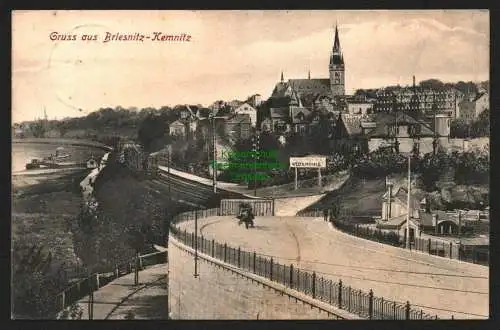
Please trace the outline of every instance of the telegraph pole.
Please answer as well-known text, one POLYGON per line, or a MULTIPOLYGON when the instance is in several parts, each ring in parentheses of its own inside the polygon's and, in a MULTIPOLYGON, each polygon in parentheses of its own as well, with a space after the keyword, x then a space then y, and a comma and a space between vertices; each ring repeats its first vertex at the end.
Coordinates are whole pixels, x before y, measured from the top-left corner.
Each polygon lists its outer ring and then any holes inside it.
POLYGON ((252 145, 253 147, 252 151, 253 151, 254 171, 254 196, 257 196, 257 180, 256 176, 257 172, 257 162, 260 142, 260 138, 259 131, 257 130, 255 135, 252 139, 253 144, 252 145))
POLYGON ((198 216, 196 211, 195 213, 195 233, 194 237, 195 241, 194 242, 195 252, 194 261, 195 263, 194 278, 198 278, 199 277, 198 270, 198 216))
POLYGON ((217 194, 217 165, 216 160, 217 162, 216 144, 216 140, 215 121, 215 116, 213 116, 212 119, 212 124, 213 144, 213 192, 217 194))
POLYGON ((411 190, 411 169, 410 164, 411 160, 411 156, 408 156, 408 185, 407 206, 407 210, 408 210, 406 226, 406 248, 409 249, 410 247, 410 228, 411 208, 410 202, 411 190))
POLYGON ((217 158, 216 139, 216 129, 215 120, 218 119, 223 119, 226 117, 220 116, 216 116, 212 113, 210 113, 209 118, 212 122, 213 146, 213 191, 216 195, 217 191, 217 158))
POLYGON ((167 288, 167 318, 170 319, 170 312, 169 299, 170 291, 169 272, 170 268, 169 255, 169 237, 171 221, 171 216, 173 215, 172 208, 171 184, 170 168, 171 164, 171 143, 168 147, 167 163, 168 167, 168 195, 167 218, 167 228, 166 243, 167 247, 166 254, 167 272, 166 276, 167 288))

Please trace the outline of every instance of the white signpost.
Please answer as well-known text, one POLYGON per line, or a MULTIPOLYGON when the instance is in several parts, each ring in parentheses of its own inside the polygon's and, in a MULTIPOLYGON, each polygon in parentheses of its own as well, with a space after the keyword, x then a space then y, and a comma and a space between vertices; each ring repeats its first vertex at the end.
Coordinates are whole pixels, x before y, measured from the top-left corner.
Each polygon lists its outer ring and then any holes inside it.
POLYGON ((321 168, 326 168, 326 157, 290 157, 290 168, 295 168, 295 190, 299 189, 298 188, 298 168, 318 168, 318 186, 321 187, 321 168))

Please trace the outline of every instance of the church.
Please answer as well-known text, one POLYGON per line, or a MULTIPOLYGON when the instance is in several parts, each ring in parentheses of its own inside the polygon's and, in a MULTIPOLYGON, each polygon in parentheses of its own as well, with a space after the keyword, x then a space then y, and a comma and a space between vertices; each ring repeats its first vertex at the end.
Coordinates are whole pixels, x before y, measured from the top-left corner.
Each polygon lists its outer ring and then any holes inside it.
POLYGON ((311 78, 309 73, 308 78, 304 79, 291 79, 285 81, 283 71, 281 74, 281 79, 276 85, 262 112, 261 129, 267 131, 272 131, 278 133, 297 132, 304 133, 309 130, 319 121, 320 117, 328 117, 329 120, 333 121, 337 114, 343 111, 345 106, 345 64, 339 37, 338 27, 336 25, 332 51, 329 63, 329 78, 311 78))
POLYGON ((318 94, 330 97, 343 96, 345 95, 345 63, 340 44, 338 29, 336 26, 332 52, 330 57, 329 70, 329 78, 324 79, 320 78, 311 78, 309 73, 308 79, 289 79, 286 83, 284 80, 283 71, 281 75, 281 80, 274 89, 271 97, 278 97, 291 96, 293 90, 301 96, 318 94))

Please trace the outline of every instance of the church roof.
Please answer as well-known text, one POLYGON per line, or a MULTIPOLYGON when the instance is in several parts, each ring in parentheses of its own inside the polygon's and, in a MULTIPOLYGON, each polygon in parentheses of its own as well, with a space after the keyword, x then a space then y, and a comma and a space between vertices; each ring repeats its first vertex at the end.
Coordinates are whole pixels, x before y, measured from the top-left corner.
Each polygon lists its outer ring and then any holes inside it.
POLYGON ((328 95, 330 91, 330 79, 290 79, 288 83, 292 88, 300 94, 314 94, 316 93, 328 95))
POLYGON ((288 83, 282 82, 278 82, 275 87, 272 93, 271 97, 286 97, 285 92, 286 92, 288 87, 288 83))

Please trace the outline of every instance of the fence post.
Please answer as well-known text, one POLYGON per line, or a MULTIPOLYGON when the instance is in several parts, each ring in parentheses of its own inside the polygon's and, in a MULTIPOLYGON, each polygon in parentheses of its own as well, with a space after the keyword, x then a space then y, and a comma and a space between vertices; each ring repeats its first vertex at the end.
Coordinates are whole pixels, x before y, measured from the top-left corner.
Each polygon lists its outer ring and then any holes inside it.
POLYGON ((410 319, 410 304, 408 300, 405 307, 405 319, 408 320, 410 319))
POLYGON ((97 273, 96 276, 96 289, 99 289, 100 288, 99 273, 97 273))
POLYGON ((451 260, 452 258, 452 242, 450 242, 449 256, 451 260))
POLYGON ((187 241, 187 232, 185 228, 184 230, 184 242, 186 245, 187 241))
POLYGON ((370 289, 369 296, 369 312, 368 310, 369 315, 369 319, 373 319, 373 293, 372 289, 370 289))
POLYGON ((237 259, 238 268, 240 268, 241 264, 240 263, 241 250, 239 246, 238 248, 238 252, 237 259))
POLYGON ((431 254, 431 240, 429 237, 428 242, 428 254, 431 254))
POLYGON ((339 282, 339 286, 338 299, 338 307, 341 308, 342 308, 342 281, 340 278, 339 282))
POLYGON ((226 262, 227 258, 226 260, 227 256, 227 243, 224 243, 224 262, 226 262))
POLYGON ((315 299, 316 297, 316 274, 317 273, 313 272, 312 277, 312 298, 315 299))
POLYGON ((352 292, 351 294, 352 290, 350 285, 348 288, 348 311, 352 310, 351 309, 351 300, 352 292))
POLYGON ((271 256, 270 263, 270 280, 273 281, 273 259, 271 256))
POLYGON ((191 247, 194 248, 195 244, 195 233, 193 233, 195 232, 191 233, 191 247))
POLYGON ((63 291, 62 294, 62 310, 66 309, 65 308, 65 291, 63 291))
POLYGON ((290 264, 290 269, 289 284, 290 288, 294 289, 293 288, 293 264, 290 264))
POLYGON ((215 255, 215 242, 213 238, 212 240, 212 257, 216 256, 215 255))
POLYGON ((139 257, 139 269, 142 270, 143 268, 143 262, 141 257, 139 257))
POLYGON ((256 274, 256 253, 254 250, 253 257, 253 273, 256 274))
POLYGON ((394 320, 398 319, 396 317, 396 303, 394 300, 393 305, 393 318, 394 320))
POLYGON ((420 317, 421 321, 423 318, 423 311, 421 308, 420 317))

